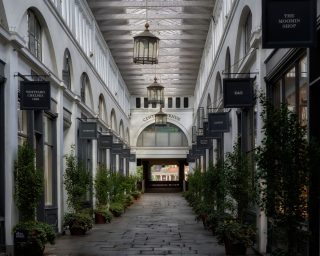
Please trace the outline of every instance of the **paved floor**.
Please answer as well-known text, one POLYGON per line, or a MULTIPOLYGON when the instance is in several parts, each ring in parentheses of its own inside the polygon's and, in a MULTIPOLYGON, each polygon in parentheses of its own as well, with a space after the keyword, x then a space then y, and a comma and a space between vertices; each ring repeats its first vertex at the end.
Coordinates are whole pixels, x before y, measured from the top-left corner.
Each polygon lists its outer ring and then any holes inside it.
POLYGON ((96 225, 86 236, 78 237, 67 235, 58 238, 55 245, 47 245, 45 254, 50 256, 59 255, 115 255, 119 256, 126 255, 203 255, 220 256, 225 255, 223 246, 218 245, 211 233, 203 228, 202 223, 195 222, 195 216, 192 210, 184 199, 179 193, 167 194, 162 193, 160 194, 144 194, 142 198, 129 208, 123 216, 119 218, 114 218, 110 224, 96 225))

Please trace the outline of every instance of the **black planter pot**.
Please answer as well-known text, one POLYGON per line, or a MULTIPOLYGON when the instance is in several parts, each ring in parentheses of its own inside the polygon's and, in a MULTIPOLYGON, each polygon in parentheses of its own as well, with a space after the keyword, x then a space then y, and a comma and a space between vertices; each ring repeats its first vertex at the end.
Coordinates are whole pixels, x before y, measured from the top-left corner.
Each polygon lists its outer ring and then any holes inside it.
POLYGON ((76 236, 85 235, 86 231, 85 229, 77 227, 71 227, 70 230, 70 234, 76 236))
POLYGON ((226 255, 246 255, 246 253, 247 249, 245 245, 241 243, 236 243, 228 239, 226 239, 224 240, 225 248, 226 255))
POLYGON ((15 234, 14 235, 14 255, 17 256, 42 256, 45 248, 44 246, 40 246, 35 240, 29 237, 30 234, 25 230, 16 230, 15 234))

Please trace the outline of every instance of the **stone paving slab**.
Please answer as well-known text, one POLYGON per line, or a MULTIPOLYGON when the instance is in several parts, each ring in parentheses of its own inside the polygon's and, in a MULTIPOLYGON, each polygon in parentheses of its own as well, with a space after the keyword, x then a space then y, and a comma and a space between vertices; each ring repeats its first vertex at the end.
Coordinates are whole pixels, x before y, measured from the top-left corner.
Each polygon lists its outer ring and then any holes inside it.
POLYGON ((182 196, 178 193, 167 194, 163 193, 157 194, 145 194, 129 208, 123 216, 119 218, 114 218, 110 224, 94 225, 94 227, 87 235, 78 237, 75 236, 65 235, 58 238, 55 245, 46 245, 45 255, 50 256, 98 256, 106 255, 110 256, 141 255, 180 255, 225 256, 224 247, 217 244, 216 239, 212 236, 210 232, 204 229, 202 224, 195 221, 195 216, 192 210, 182 196))

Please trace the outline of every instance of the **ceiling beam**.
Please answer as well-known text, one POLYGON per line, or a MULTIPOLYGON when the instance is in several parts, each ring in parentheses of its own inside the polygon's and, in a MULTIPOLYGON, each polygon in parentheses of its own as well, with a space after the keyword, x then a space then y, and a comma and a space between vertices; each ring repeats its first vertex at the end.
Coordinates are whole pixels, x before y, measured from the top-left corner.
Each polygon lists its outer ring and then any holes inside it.
MULTIPOLYGON (((154 74, 156 73, 157 75, 164 74, 188 74, 193 73, 196 75, 199 73, 197 72, 193 72, 190 70, 183 70, 165 69, 159 70, 157 69, 155 73, 155 70, 150 70, 150 69, 148 70, 124 70, 120 73, 123 75, 136 74, 154 74)), ((195 71, 197 71, 196 69, 195 71)))
MULTIPOLYGON (((169 56, 176 57, 193 56, 201 57, 202 55, 202 51, 189 51, 171 52, 166 52, 162 50, 160 50, 159 59, 161 59, 161 57, 169 56)), ((133 57, 133 52, 131 51, 113 51, 112 54, 113 57, 133 57)))
MULTIPOLYGON (((209 26, 210 25, 186 25, 183 24, 179 25, 154 25, 150 26, 150 30, 151 32, 160 31, 173 30, 177 31, 186 30, 200 30, 207 31, 209 26)), ((101 25, 99 29, 103 32, 108 31, 139 31, 143 32, 144 28, 143 26, 139 25, 101 25)))
MULTIPOLYGON (((194 19, 198 20, 200 19, 204 19, 206 20, 211 18, 211 17, 210 13, 198 13, 194 14, 184 13, 164 14, 153 14, 148 11, 148 19, 152 20, 159 19, 163 20, 164 19, 194 19)), ((95 16, 96 20, 100 21, 107 20, 123 20, 134 19, 141 20, 142 18, 142 14, 113 14, 107 13, 103 14, 99 13, 100 14, 95 14, 95 16)))
MULTIPOLYGON (((161 43, 163 42, 161 39, 160 44, 160 48, 163 49, 186 49, 184 48, 190 49, 188 48, 194 49, 198 49, 198 48, 202 49, 203 47, 203 45, 202 44, 190 43, 182 43, 184 42, 171 44, 165 43, 161 43)), ((109 41, 108 46, 111 49, 124 49, 133 50, 133 43, 127 43, 123 44, 119 43, 110 43, 109 41)))
MULTIPOLYGON (((174 69, 174 68, 182 70, 197 70, 200 68, 197 66, 192 64, 188 64, 170 63, 166 63, 168 64, 163 63, 161 64, 157 64, 157 73, 159 69, 160 70, 163 70, 174 69)), ((129 64, 120 64, 118 65, 117 65, 119 69, 124 70, 129 70, 127 71, 134 70, 138 71, 153 70, 154 72, 155 68, 156 67, 147 67, 146 65, 142 66, 143 65, 129 64)))
MULTIPOLYGON (((195 40, 200 40, 204 42, 206 40, 207 34, 179 34, 177 35, 157 35, 160 39, 161 40, 190 40, 188 39, 195 40)), ((129 40, 133 42, 133 36, 129 34, 121 35, 112 34, 108 34, 104 32, 105 33, 102 33, 106 40, 129 40)))
MULTIPOLYGON (((148 8, 157 7, 208 7, 213 8, 214 6, 214 2, 213 0, 209 0, 185 1, 184 0, 180 1, 163 1, 155 0, 153 1, 149 0, 147 4, 148 8)), ((89 6, 93 9, 103 8, 110 7, 124 8, 133 7, 139 7, 146 8, 146 4, 145 1, 126 1, 122 0, 124 1, 105 1, 101 2, 93 1, 89 1, 89 6)))

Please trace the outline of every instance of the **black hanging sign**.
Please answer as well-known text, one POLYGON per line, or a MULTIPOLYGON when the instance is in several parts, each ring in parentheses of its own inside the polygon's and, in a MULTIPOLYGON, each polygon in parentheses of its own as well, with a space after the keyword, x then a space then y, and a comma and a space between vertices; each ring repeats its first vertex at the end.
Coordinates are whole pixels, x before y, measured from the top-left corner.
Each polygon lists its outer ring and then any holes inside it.
POLYGON ((204 156, 206 151, 204 150, 206 149, 200 148, 196 145, 192 145, 192 148, 193 154, 196 158, 202 156, 204 156))
POLYGON ((123 150, 123 144, 121 143, 113 143, 112 146, 112 154, 122 154, 123 150))
POLYGON ((105 149, 110 148, 108 149, 112 148, 113 138, 113 136, 111 135, 100 135, 98 141, 99 148, 103 148, 105 149))
POLYGON ((218 133, 225 132, 229 132, 229 112, 219 112, 217 113, 209 113, 208 116, 208 126, 209 124, 208 131, 211 132, 218 133))
POLYGON ((127 149, 123 149, 122 152, 122 156, 125 158, 129 158, 130 156, 130 148, 125 148, 127 149))
POLYGON ((130 154, 129 159, 130 162, 136 162, 136 155, 134 154, 130 154))
POLYGON ((203 136, 197 136, 197 149, 208 149, 210 146, 211 139, 206 138, 203 136))
POLYGON ((188 153, 190 154, 187 154, 187 162, 191 163, 189 162, 195 162, 195 158, 192 154, 188 153))
POLYGON ((82 139, 97 139, 97 123, 95 122, 80 122, 79 127, 79 138, 82 139))
POLYGON ((316 0, 262 0, 262 44, 263 48, 289 48, 314 47, 316 44, 316 33, 317 11, 317 7, 316 0))
POLYGON ((235 108, 252 107, 254 102, 253 83, 253 79, 251 78, 227 78, 223 79, 223 98, 224 108, 235 108))
POLYGON ((50 110, 51 96, 50 86, 50 82, 48 81, 21 81, 20 84, 20 109, 23 110, 50 110))
POLYGON ((213 139, 221 139, 222 135, 222 133, 220 132, 214 132, 209 130, 209 124, 207 121, 203 123, 204 135, 206 138, 213 139))

